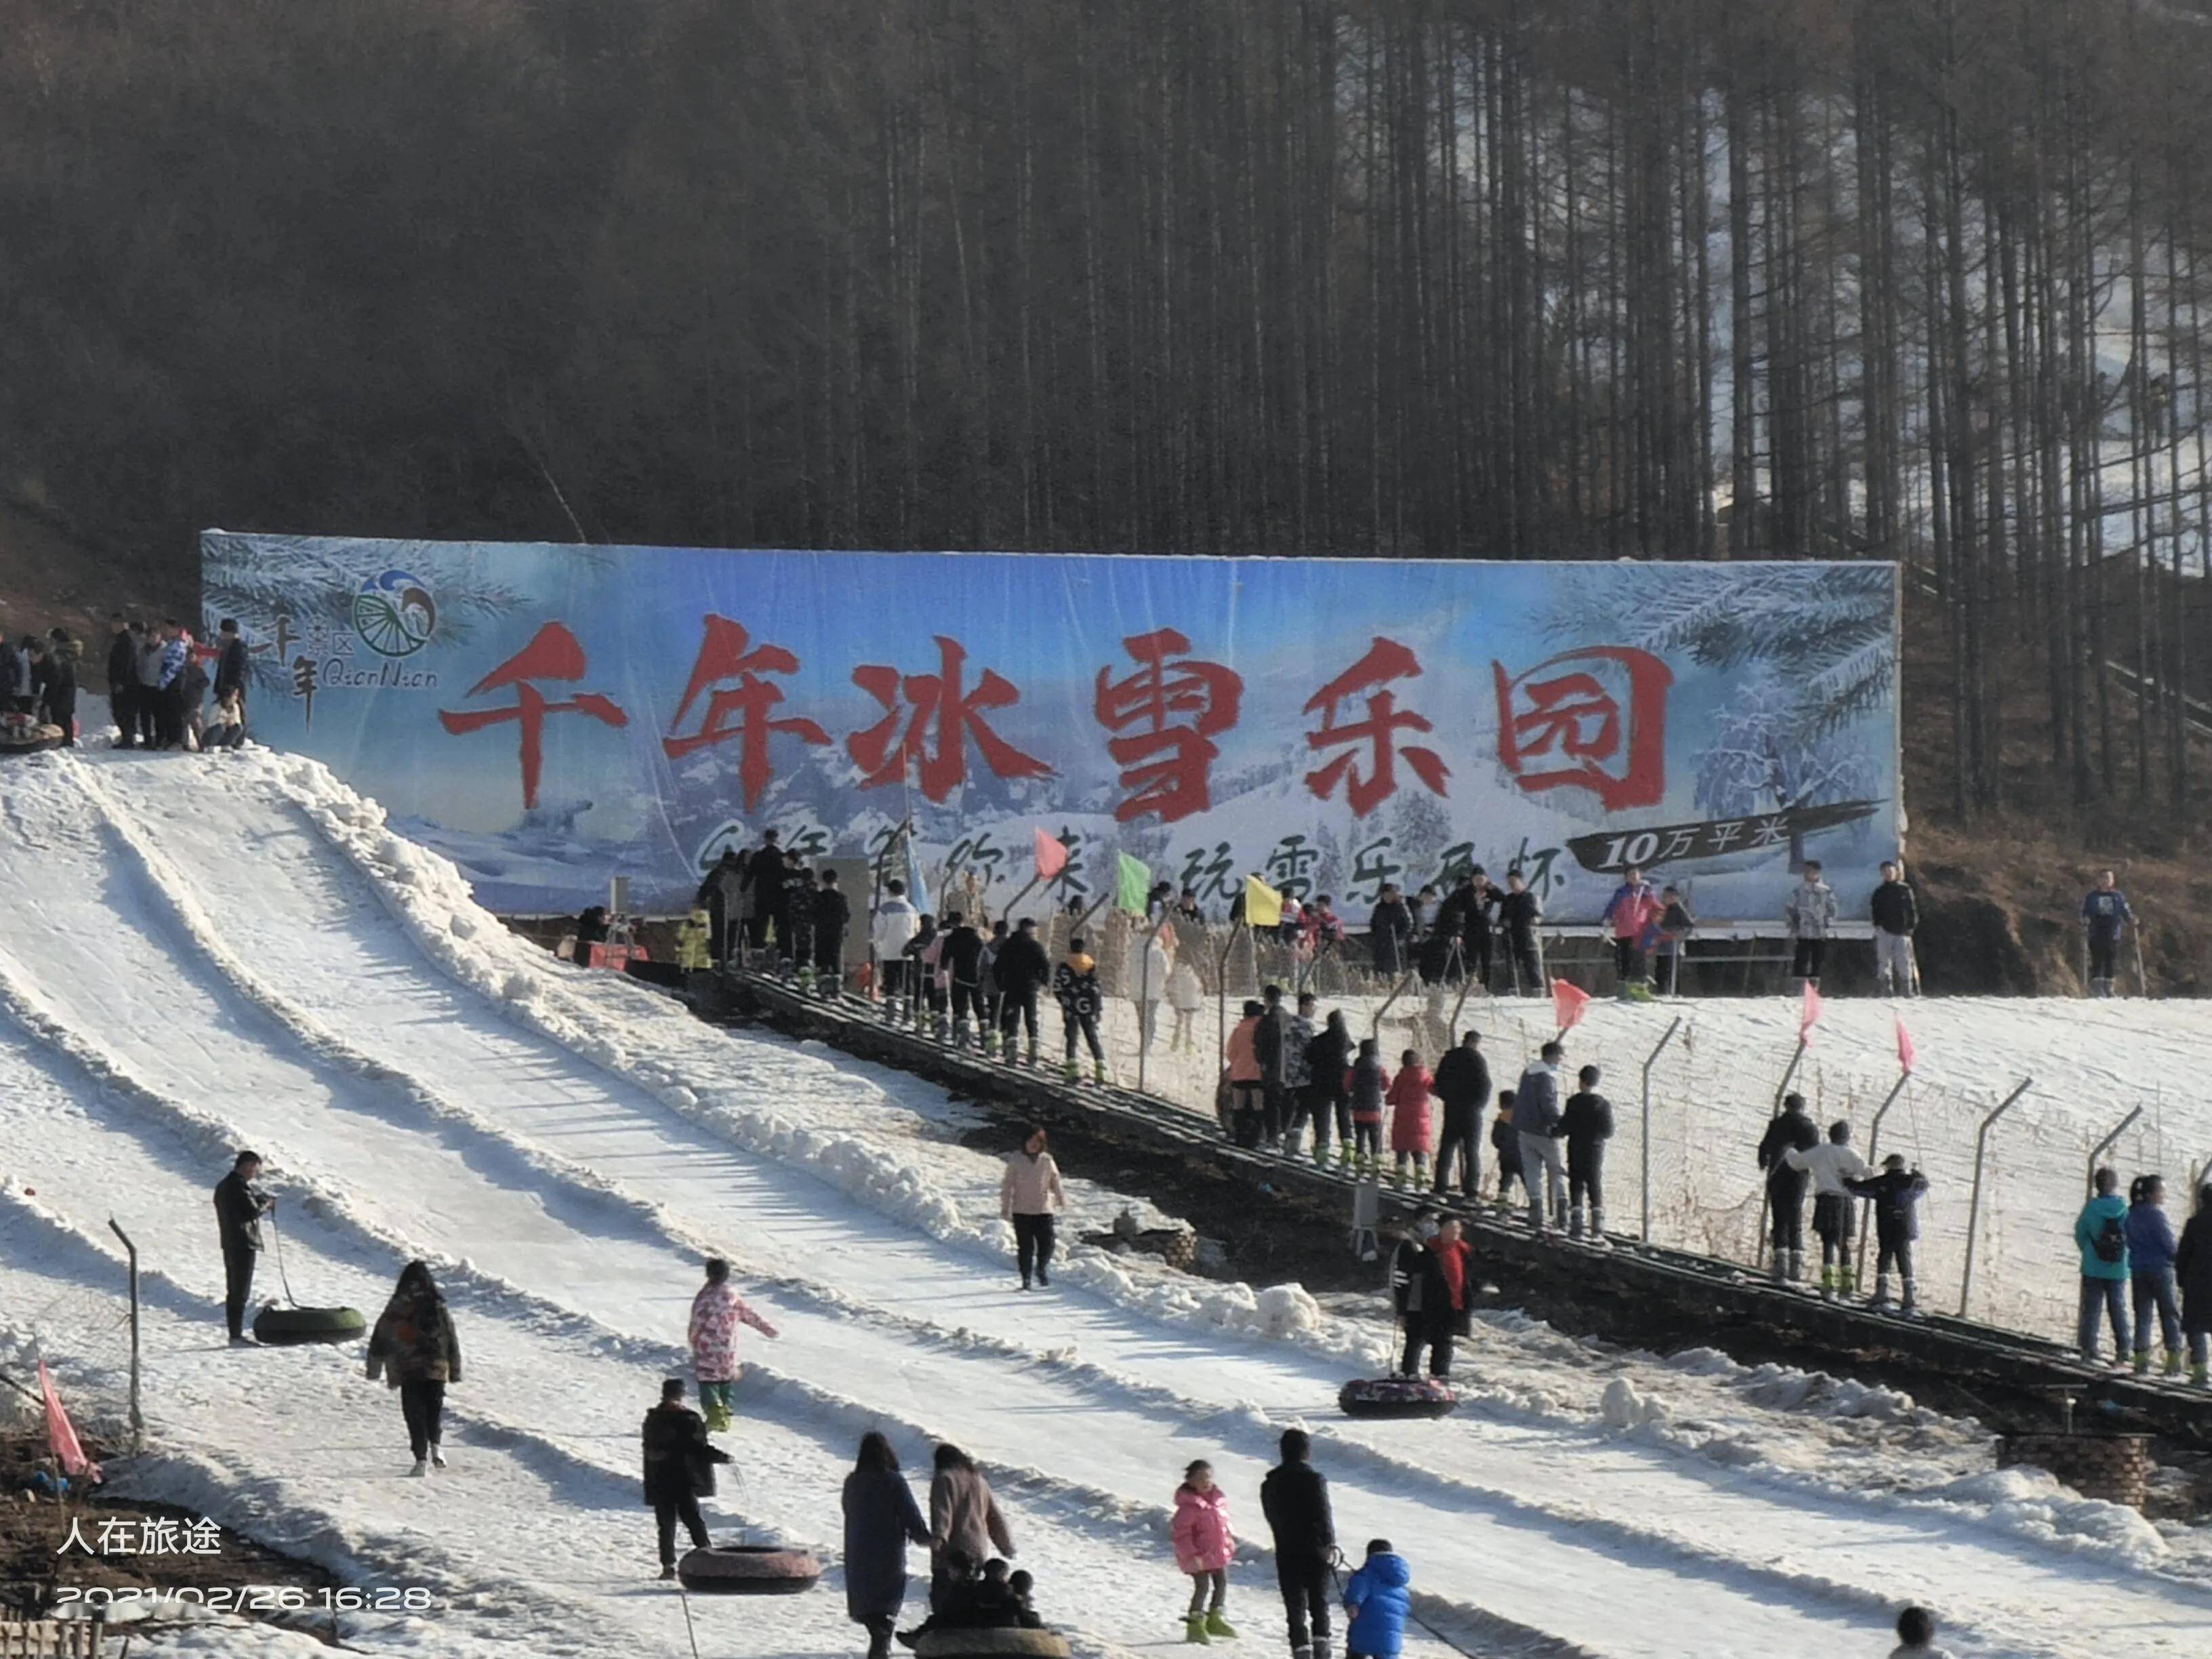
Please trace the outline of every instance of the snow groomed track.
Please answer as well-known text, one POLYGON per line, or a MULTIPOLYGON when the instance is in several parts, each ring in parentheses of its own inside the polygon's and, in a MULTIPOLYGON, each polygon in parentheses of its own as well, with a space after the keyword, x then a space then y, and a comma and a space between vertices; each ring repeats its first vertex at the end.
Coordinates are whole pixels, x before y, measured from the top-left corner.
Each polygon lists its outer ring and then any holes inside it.
MULTIPOLYGON (((717 1034, 639 987, 555 964, 474 907, 450 866, 383 830, 380 815, 311 764, 256 752, 234 757, 49 756, 0 775, 0 1317, 114 1274, 109 1212, 134 1229, 149 1266, 149 1410, 158 1455, 132 1479, 366 1581, 427 1585, 441 1604, 433 1619, 366 1620, 348 1641, 399 1652, 688 1653, 680 1607, 650 1579, 650 1520, 635 1502, 635 1425, 661 1376, 682 1370, 682 1316, 703 1253, 724 1253, 785 1339, 749 1343, 735 1467, 713 1515, 836 1553, 836 1491, 860 1432, 883 1425, 917 1471, 934 1436, 968 1445, 999 1481, 1045 1610, 1092 1655, 1155 1646, 1172 1637, 1182 1590, 1165 1546, 1169 1494, 1190 1457, 1216 1462, 1247 1540, 1261 1536, 1256 1482, 1284 1423, 1313 1426, 1346 1540, 1387 1534, 1413 1558, 1423 1617, 1469 1652, 1624 1656, 1876 1650, 1895 1606, 1915 1596, 1938 1605, 1960 1654, 2052 1655, 2183 1652, 2212 1624, 2212 1549, 2025 1474, 1991 1474, 1977 1433, 1886 1395, 1711 1366, 1636 1367, 1502 1320, 1474 1343, 1470 1406, 1445 1423, 1354 1428, 1330 1406, 1342 1376, 1376 1364, 1384 1334, 1287 1288, 1256 1294, 1090 1256, 1070 1262, 1051 1297, 1020 1297, 1005 1267, 993 1164, 953 1145, 943 1094, 769 1038, 717 1034), (378 1307, 401 1261, 425 1255, 448 1286, 468 1363, 446 1476, 408 1481, 396 1407, 344 1352, 224 1351, 207 1191, 238 1144, 270 1157, 289 1276, 306 1297, 378 1307), (1632 1378, 1629 1409, 1599 1407, 1608 1377, 1632 1378)), ((702 1651, 742 1656, 856 1651, 834 1578, 825 1591, 739 1620, 709 1607, 702 1651)), ((1232 1609, 1256 1653, 1280 1640, 1265 1554, 1248 1546, 1232 1609)), ((1100 1224, 1124 1200, 1085 1188, 1078 1202, 1100 1224)))

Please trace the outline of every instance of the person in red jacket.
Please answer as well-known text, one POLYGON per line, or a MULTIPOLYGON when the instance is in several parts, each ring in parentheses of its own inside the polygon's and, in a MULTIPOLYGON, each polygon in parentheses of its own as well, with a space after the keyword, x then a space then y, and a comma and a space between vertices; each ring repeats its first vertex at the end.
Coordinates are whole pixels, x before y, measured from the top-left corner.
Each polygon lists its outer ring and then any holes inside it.
POLYGON ((1392 1151, 1395 1156, 1397 1185, 1403 1187, 1408 1184, 1409 1167, 1413 1182, 1425 1185, 1428 1178, 1428 1160, 1431 1135, 1431 1107, 1432 1074, 1421 1062, 1417 1051, 1409 1048, 1401 1054, 1401 1066, 1384 1096, 1392 1109, 1390 1129, 1392 1151))
POLYGON ((1649 994, 1649 964, 1642 945, 1646 930, 1659 921, 1664 911, 1663 901, 1638 866, 1626 866, 1623 882, 1612 896, 1601 919, 1612 930, 1617 972, 1621 995, 1649 994))
POLYGON ((1429 1242, 1420 1259, 1419 1287, 1409 1298, 1401 1373, 1415 1376, 1423 1348, 1428 1349, 1430 1376, 1443 1380, 1449 1376, 1455 1341, 1469 1328, 1468 1293, 1470 1249, 1462 1240, 1461 1222, 1446 1218, 1429 1242))

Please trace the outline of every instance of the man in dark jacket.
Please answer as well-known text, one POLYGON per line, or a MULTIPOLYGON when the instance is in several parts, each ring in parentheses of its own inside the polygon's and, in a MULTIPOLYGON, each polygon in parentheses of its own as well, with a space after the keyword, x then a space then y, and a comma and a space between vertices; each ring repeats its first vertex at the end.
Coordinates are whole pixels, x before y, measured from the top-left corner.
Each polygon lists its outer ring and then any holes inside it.
POLYGON ((1539 995, 1546 994, 1545 976, 1535 932, 1543 911, 1540 896, 1528 888, 1522 872, 1516 869, 1509 871, 1506 890, 1498 902, 1497 919, 1505 943, 1516 994, 1539 995))
POLYGON ((681 1519, 695 1548, 707 1548, 710 1540, 697 1500, 715 1492, 713 1465, 732 1461, 708 1440, 703 1419, 684 1404, 685 1383, 678 1377, 663 1382, 660 1403, 646 1414, 642 1425, 643 1499, 654 1510, 663 1580, 675 1578, 674 1528, 681 1519))
POLYGON ((106 665, 112 716, 118 732, 115 747, 126 750, 136 745, 139 684, 137 642, 125 616, 118 611, 111 617, 111 641, 106 665))
POLYGON ((811 959, 814 878, 805 865, 803 855, 794 848, 784 853, 780 898, 777 908, 777 934, 781 967, 787 973, 807 965, 811 959))
POLYGON ((1271 1529, 1280 1588, 1288 1615, 1289 1643, 1294 1659, 1325 1659, 1330 1631, 1331 1559, 1337 1548, 1327 1480, 1310 1466, 1310 1442, 1305 1431, 1290 1428, 1280 1437, 1281 1463, 1263 1478, 1261 1497, 1263 1513, 1271 1529))
POLYGON ((1440 1194, 1449 1191, 1455 1167, 1459 1173, 1459 1191, 1470 1199, 1480 1191, 1480 1121, 1492 1088, 1486 1062, 1480 1049, 1480 1033, 1472 1030, 1464 1032, 1461 1043, 1440 1058, 1431 1085, 1432 1092, 1442 1101, 1443 1110, 1434 1190, 1440 1194))
POLYGON ((1791 1166, 1784 1153, 1792 1151, 1806 1152, 1820 1144, 1820 1132, 1808 1117, 1803 1096, 1794 1091, 1786 1097, 1783 1112, 1771 1120, 1757 1149, 1757 1164, 1765 1174, 1767 1194, 1771 1219, 1771 1278, 1777 1282, 1796 1282, 1802 1278, 1803 1263, 1803 1200, 1808 1174, 1791 1166))
MULTIPOLYGON (((762 845, 745 858, 744 890, 748 904, 744 931, 750 948, 757 951, 764 945, 771 923, 782 923, 778 911, 783 902, 783 877, 784 860, 778 830, 770 829, 763 832, 762 845)), ((776 935, 780 942, 784 932, 782 924, 776 927, 776 935)))
POLYGON ((1912 952, 1912 935, 1917 925, 1917 899, 1912 888, 1900 878, 1899 866, 1891 860, 1881 864, 1881 880, 1870 897, 1870 915, 1875 932, 1877 977, 1883 994, 1910 996, 1917 994, 1912 952))
POLYGON ((1005 1058, 1010 1065, 1016 1058, 1014 1038, 1018 1025, 1025 1026, 1028 1062, 1036 1064, 1038 1044, 1038 996, 1052 976, 1052 964, 1036 935, 1035 918, 1024 918, 996 956, 994 969, 1000 998, 1000 1036, 1005 1058))
POLYGON ((1369 927, 1371 957, 1374 971, 1383 978, 1395 980, 1402 973, 1413 927, 1412 915, 1395 885, 1384 885, 1370 911, 1369 927))
POLYGON ((2136 921, 2130 904, 2117 885, 2113 871, 2103 871, 2094 889, 2084 897, 2081 908, 2087 943, 2090 992, 2093 996, 2108 998, 2113 994, 2118 950, 2124 927, 2136 921))
POLYGON ((836 995, 842 985, 844 938, 850 921, 850 903, 839 887, 837 872, 825 866, 818 873, 819 884, 811 896, 811 950, 816 986, 825 995, 836 995))
POLYGON ((743 858, 735 848, 726 845, 714 865, 708 872, 695 897, 695 907, 708 909, 710 916, 710 955, 716 966, 721 965, 728 953, 732 932, 740 910, 740 895, 744 885, 745 868, 743 858))
POLYGON ((1903 1154, 1888 1154, 1880 1175, 1845 1181, 1851 1192, 1872 1200, 1878 1249, 1875 1291, 1869 1305, 1877 1309, 1890 1306, 1889 1278, 1893 1268, 1900 1277, 1902 1287, 1901 1311, 1909 1315, 1917 1311, 1917 1288, 1911 1246, 1917 1235, 1916 1206, 1929 1187, 1925 1176, 1917 1170, 1908 1171, 1903 1154))
POLYGON ((940 949, 940 962, 948 972, 955 1045, 963 1048, 969 1045, 971 1014, 979 1032, 988 1018, 982 984, 982 961, 986 945, 981 933, 957 910, 946 915, 947 932, 940 949))
POLYGON ((1562 1125, 1566 1143, 1568 1174, 1570 1237, 1603 1243, 1603 1163, 1606 1142, 1614 1134, 1614 1115, 1610 1101, 1595 1089, 1601 1079, 1600 1067, 1588 1064, 1578 1070, 1579 1090, 1569 1097, 1564 1107, 1562 1125), (1588 1227, 1585 1232, 1585 1204, 1588 1211, 1588 1227))
POLYGON ((1263 1013, 1254 1033, 1255 1057, 1261 1069, 1263 1094, 1264 1144, 1268 1150, 1279 1150, 1287 1120, 1287 1085, 1289 1017, 1282 1005, 1282 989, 1279 985, 1268 984, 1262 990, 1263 1013))
POLYGON ((250 1298, 257 1258, 264 1245, 258 1218, 274 1208, 274 1202, 253 1185, 263 1168, 258 1153, 249 1150, 238 1152, 232 1170, 216 1188, 214 1196, 226 1281, 225 1315, 230 1343, 245 1345, 244 1313, 250 1298))
POLYGON ((228 696, 235 695, 242 719, 246 705, 248 672, 248 651, 235 618, 224 618, 219 623, 217 660, 213 684, 213 695, 219 704, 228 696))

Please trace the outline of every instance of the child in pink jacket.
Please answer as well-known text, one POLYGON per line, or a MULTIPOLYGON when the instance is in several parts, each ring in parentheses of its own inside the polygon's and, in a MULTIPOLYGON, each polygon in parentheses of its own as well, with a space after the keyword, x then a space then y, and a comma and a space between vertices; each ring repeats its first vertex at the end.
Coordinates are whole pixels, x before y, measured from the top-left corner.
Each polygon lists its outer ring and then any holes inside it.
POLYGON ((1227 1511, 1225 1495, 1215 1483, 1210 1464, 1200 1460, 1188 1466, 1185 1479, 1176 1492, 1172 1534, 1178 1567, 1193 1579, 1193 1590, 1186 1620, 1186 1642, 1205 1644, 1212 1638, 1234 1638, 1237 1633, 1225 1620, 1226 1569, 1234 1557, 1236 1543, 1227 1511))
POLYGON ((1401 1065, 1385 1096, 1392 1109, 1390 1132, 1398 1186, 1407 1186, 1410 1164, 1414 1184, 1425 1186, 1431 1133, 1431 1094, 1433 1075, 1420 1061, 1417 1051, 1409 1048, 1401 1054, 1401 1065))
POLYGON ((736 1358, 736 1331, 739 1324, 749 1325, 773 1340, 779 1334, 774 1327, 750 1307, 730 1284, 728 1261, 715 1258, 706 1262, 707 1284, 694 1297, 688 1332, 707 1429, 719 1433, 732 1425, 729 1393, 741 1370, 736 1358))

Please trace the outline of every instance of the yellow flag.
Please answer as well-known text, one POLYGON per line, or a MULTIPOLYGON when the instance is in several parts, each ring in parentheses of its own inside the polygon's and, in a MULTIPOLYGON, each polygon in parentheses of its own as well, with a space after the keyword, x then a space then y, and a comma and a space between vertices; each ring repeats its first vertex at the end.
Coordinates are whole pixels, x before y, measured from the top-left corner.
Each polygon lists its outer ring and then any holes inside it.
POLYGON ((1272 927, 1280 925, 1283 915, 1283 901, 1281 893, 1267 886, 1256 874, 1247 877, 1244 905, 1244 920, 1248 925, 1256 927, 1272 927))

